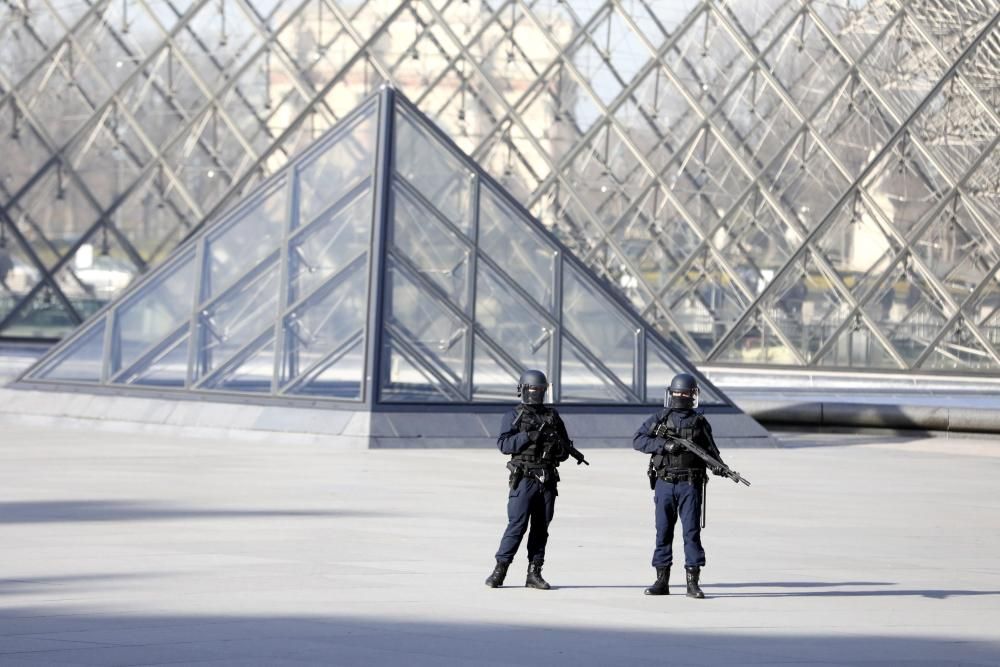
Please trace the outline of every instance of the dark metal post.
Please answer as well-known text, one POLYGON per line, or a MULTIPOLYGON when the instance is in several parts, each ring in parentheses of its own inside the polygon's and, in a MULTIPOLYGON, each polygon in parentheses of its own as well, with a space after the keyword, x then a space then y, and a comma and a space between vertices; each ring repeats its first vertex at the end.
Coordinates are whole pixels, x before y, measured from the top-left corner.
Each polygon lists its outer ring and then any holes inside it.
POLYGON ((384 301, 386 260, 390 219, 394 137, 395 91, 387 85, 382 88, 379 103, 378 134, 375 161, 373 220, 369 268, 367 336, 366 341, 364 402, 370 409, 378 402, 381 382, 382 364, 383 305, 384 301))

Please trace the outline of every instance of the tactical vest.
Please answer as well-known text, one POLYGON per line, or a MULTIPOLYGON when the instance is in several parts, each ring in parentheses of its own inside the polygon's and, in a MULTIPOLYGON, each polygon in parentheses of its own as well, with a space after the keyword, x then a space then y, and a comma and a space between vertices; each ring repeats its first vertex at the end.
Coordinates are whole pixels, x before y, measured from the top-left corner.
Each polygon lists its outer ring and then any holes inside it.
MULTIPOLYGON (((689 409, 668 408, 662 411, 655 424, 666 423, 668 428, 668 432, 682 438, 698 443, 702 432, 701 422, 703 418, 700 413, 689 409)), ((662 470, 697 469, 705 469, 706 465, 701 458, 681 447, 673 453, 668 451, 662 454, 653 454, 651 464, 658 473, 662 470)), ((669 448, 669 439, 667 443, 669 448)))
MULTIPOLYGON (((522 404, 518 408, 514 423, 520 433, 539 430, 545 425, 557 430, 559 420, 556 412, 548 407, 528 408, 522 404)), ((521 451, 511 456, 512 461, 530 465, 548 465, 557 466, 560 461, 567 458, 569 454, 552 457, 551 448, 549 456, 545 456, 546 450, 546 443, 540 440, 531 444, 521 451)))

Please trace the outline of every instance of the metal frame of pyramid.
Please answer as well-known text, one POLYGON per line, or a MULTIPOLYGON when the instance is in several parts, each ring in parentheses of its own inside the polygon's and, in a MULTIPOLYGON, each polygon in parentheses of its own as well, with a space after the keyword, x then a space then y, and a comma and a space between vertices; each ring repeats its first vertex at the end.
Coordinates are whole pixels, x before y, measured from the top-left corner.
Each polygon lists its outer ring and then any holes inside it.
POLYGON ((693 367, 673 345, 645 323, 614 287, 595 275, 409 101, 387 86, 172 254, 168 261, 142 278, 19 377, 19 386, 262 402, 316 403, 401 410, 410 406, 509 403, 519 372, 533 366, 549 373, 554 403, 579 405, 639 405, 660 403, 664 384, 674 372, 691 372, 701 379, 703 404, 733 412, 732 403, 693 367))

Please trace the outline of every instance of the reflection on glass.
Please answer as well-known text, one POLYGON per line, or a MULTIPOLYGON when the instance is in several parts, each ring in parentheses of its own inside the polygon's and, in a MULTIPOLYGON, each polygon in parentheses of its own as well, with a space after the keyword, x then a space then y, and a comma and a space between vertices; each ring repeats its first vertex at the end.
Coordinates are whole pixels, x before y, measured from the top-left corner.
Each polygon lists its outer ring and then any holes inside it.
POLYGON ((548 368, 552 334, 554 327, 534 309, 530 307, 494 272, 483 263, 479 263, 478 270, 476 304, 476 318, 478 326, 488 334, 490 338, 523 367, 528 368, 544 369, 548 368))
POLYGON ((371 103, 364 116, 351 126, 339 131, 334 141, 326 147, 324 151, 298 170, 299 186, 299 225, 307 224, 361 181, 372 173, 377 130, 375 119, 376 104, 371 103))
POLYGON ((629 397, 608 378, 604 376, 593 362, 581 351, 564 338, 562 342, 561 397, 562 402, 630 402, 629 397))
POLYGON ((156 277, 118 308, 115 319, 115 332, 118 354, 112 356, 112 374, 134 363, 147 348, 161 340, 184 321, 190 318, 193 299, 195 294, 195 276, 193 256, 189 253, 165 274, 156 277))
POLYGON ((564 266, 563 285, 563 326, 594 353, 627 387, 634 384, 634 364, 640 329, 628 321, 617 307, 591 283, 585 281, 567 262, 564 266))
POLYGON ((460 160, 441 145, 439 140, 422 127, 405 112, 397 112, 395 122, 396 141, 394 151, 396 173, 412 185, 450 221, 468 235, 472 236, 472 196, 474 183, 473 172, 462 164, 460 160))
POLYGON ((385 351, 389 354, 389 384, 381 390, 383 397, 392 400, 405 400, 415 390, 433 395, 462 396, 467 383, 465 363, 468 334, 465 324, 431 296, 421 290, 411 276, 407 276, 402 269, 390 263, 386 278, 390 297, 387 301, 386 325, 396 342, 385 351))
POLYGON ((274 341, 272 337, 259 350, 233 369, 227 371, 206 382, 203 388, 242 392, 269 393, 271 389, 274 367, 274 341))
POLYGON ((371 223, 371 197, 369 188, 365 188, 342 207, 329 210, 314 224, 293 239, 289 249, 289 303, 293 303, 306 296, 349 263, 366 254, 370 243, 371 223))
POLYGON ((241 212, 237 218, 222 229, 209 235, 206 241, 207 271, 207 289, 203 292, 206 298, 219 294, 238 277, 250 270, 266 257, 280 247, 283 239, 283 231, 286 214, 286 190, 282 181, 269 194, 247 211, 241 212))
POLYGON ((56 380, 94 382, 100 382, 103 357, 103 347, 105 328, 105 318, 102 317, 89 331, 76 341, 73 346, 64 350, 60 356, 54 360, 38 374, 39 379, 56 380))
POLYGON ((480 190, 480 214, 478 244, 480 249, 492 259, 542 306, 551 311, 554 305, 553 290, 555 276, 554 269, 557 253, 540 235, 529 220, 516 212, 485 184, 480 190))
POLYGON ((363 375, 363 366, 352 367, 349 363, 340 363, 340 359, 357 346, 364 337, 365 320, 367 315, 367 263, 361 261, 346 275, 340 277, 285 318, 285 340, 280 383, 282 387, 294 382, 301 385, 301 374, 313 375, 317 372, 316 365, 321 363, 324 367, 334 364, 336 368, 330 369, 324 380, 309 391, 316 392, 320 386, 336 387, 335 377, 340 384, 346 383, 351 387, 337 389, 337 396, 342 396, 346 390, 353 397, 360 386, 363 375), (354 376, 346 376, 346 372, 356 372, 354 376))
POLYGON ((394 198, 392 232, 392 240, 395 247, 416 266, 423 276, 435 282, 461 310, 469 314, 470 305, 469 294, 471 290, 469 264, 471 251, 437 220, 434 215, 425 209, 397 185, 393 190, 394 198))
MULTIPOLYGON (((476 335, 473 371, 473 399, 483 401, 506 401, 513 400, 516 396, 516 391, 519 375, 505 369, 503 364, 491 353, 487 345, 480 337, 476 335)), ((530 366, 544 370, 549 377, 548 370, 542 366, 530 366)))
POLYGON ((363 336, 358 336, 356 343, 342 352, 338 350, 336 354, 330 357, 310 374, 306 380, 293 386, 287 393, 296 395, 359 400, 362 396, 365 357, 363 336))
POLYGON ((189 358, 188 334, 184 332, 177 341, 169 345, 166 350, 121 379, 121 383, 157 387, 184 387, 186 380, 186 375, 189 358))
POLYGON ((198 319, 198 362, 195 369, 195 380, 208 375, 227 361, 234 354, 261 334, 264 329, 273 327, 277 306, 279 267, 276 261, 268 268, 218 302, 203 311, 198 319))

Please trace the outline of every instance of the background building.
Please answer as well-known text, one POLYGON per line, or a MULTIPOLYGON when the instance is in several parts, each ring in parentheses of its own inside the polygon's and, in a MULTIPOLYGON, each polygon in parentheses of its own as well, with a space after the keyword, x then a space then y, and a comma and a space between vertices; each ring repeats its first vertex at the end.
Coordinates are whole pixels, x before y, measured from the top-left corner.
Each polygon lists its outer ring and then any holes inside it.
POLYGON ((0 337, 57 337, 70 330, 147 268, 159 264, 191 231, 269 176, 385 81, 398 87, 596 271, 621 291, 650 323, 700 364, 773 365, 831 369, 997 373, 1000 369, 997 277, 1000 236, 1000 8, 986 0, 874 0, 531 1, 413 0, 390 2, 204 0, 60 2, 19 0, 4 5, 0 22, 0 207, 0 337))

